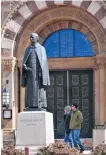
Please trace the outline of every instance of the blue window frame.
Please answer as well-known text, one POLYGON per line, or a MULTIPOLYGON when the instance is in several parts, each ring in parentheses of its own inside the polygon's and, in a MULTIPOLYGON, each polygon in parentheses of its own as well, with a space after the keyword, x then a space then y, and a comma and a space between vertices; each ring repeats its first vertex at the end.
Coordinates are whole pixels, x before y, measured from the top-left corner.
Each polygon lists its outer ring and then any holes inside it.
POLYGON ((48 37, 44 43, 43 44, 43 45, 46 49, 47 54, 48 58, 58 58, 75 57, 84 57, 93 56, 94 54, 91 43, 90 42, 87 37, 87 36, 80 32, 76 30, 68 29, 63 29, 65 30, 61 30, 57 31, 48 37))

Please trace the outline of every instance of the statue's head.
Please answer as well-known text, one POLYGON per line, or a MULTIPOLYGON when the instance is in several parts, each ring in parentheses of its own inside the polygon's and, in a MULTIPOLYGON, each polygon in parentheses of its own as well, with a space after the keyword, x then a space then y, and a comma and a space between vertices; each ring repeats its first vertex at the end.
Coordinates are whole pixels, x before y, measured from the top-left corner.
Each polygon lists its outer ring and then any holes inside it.
POLYGON ((39 39, 39 38, 38 34, 35 33, 31 33, 30 38, 31 42, 33 43, 37 43, 39 39))

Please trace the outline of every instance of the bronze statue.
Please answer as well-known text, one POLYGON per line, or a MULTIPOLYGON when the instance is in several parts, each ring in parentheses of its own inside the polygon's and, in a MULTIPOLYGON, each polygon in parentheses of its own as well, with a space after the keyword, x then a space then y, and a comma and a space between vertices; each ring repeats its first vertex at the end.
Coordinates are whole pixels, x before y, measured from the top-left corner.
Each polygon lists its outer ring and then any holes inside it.
POLYGON ((48 64, 47 59, 46 52, 44 47, 38 43, 39 38, 38 34, 34 33, 31 33, 30 37, 31 43, 32 44, 28 47, 27 48, 24 55, 22 65, 22 81, 21 86, 24 87, 25 87, 25 108, 30 110, 31 108, 35 109, 36 108, 46 108, 47 106, 46 93, 46 89, 47 85, 50 85, 49 74, 48 64))

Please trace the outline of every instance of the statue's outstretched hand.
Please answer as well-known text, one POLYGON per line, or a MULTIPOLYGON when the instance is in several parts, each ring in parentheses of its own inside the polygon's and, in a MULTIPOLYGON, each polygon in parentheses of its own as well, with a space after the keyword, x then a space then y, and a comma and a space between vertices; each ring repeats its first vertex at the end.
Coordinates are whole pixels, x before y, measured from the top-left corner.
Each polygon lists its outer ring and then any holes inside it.
POLYGON ((26 66, 26 64, 23 65, 25 69, 25 70, 29 71, 27 70, 31 71, 31 68, 26 66))
POLYGON ((26 68, 30 71, 31 71, 33 70, 29 67, 26 68))

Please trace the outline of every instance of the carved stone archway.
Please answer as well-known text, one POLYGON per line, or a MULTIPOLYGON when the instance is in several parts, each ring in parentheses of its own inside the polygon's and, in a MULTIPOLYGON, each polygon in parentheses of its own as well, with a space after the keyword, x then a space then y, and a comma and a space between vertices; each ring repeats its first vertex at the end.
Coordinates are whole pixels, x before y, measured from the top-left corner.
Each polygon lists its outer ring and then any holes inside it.
POLYGON ((99 53, 98 46, 97 42, 95 37, 89 28, 83 24, 82 23, 70 20, 62 20, 54 22, 53 22, 49 24, 45 27, 39 32, 40 40, 41 45, 48 37, 48 36, 56 31, 63 29, 73 29, 81 32, 86 35, 86 36, 89 40, 92 45, 93 50, 95 53, 95 55, 99 53))
POLYGON ((21 33, 21 37, 19 39, 17 54, 17 58, 19 58, 19 59, 23 56, 23 52, 24 52, 26 47, 28 46, 29 42, 29 36, 31 32, 37 32, 39 34, 42 30, 42 29, 46 28, 48 24, 61 20, 68 20, 72 21, 79 22, 89 29, 92 33, 95 38, 96 41, 98 46, 98 52, 101 53, 106 51, 106 46, 105 48, 106 40, 106 36, 102 27, 98 21, 90 14, 76 7, 60 7, 58 8, 54 8, 41 13, 41 14, 37 16, 29 23, 28 23, 26 27, 23 31, 24 32, 19 32, 21 33))

